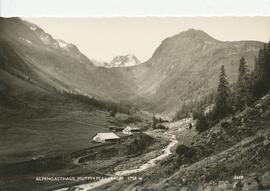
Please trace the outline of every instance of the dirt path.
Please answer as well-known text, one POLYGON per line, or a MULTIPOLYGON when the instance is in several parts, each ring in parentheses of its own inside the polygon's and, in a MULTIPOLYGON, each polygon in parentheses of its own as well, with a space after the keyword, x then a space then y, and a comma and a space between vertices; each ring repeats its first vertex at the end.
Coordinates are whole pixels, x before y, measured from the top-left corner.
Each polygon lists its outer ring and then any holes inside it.
POLYGON ((179 142, 175 139, 175 135, 174 134, 171 138, 172 141, 171 142, 165 149, 162 149, 162 154, 158 156, 157 157, 150 160, 146 163, 143 164, 138 168, 130 170, 126 170, 115 172, 115 175, 118 176, 125 176, 136 173, 143 171, 149 168, 153 167, 158 163, 155 163, 164 159, 170 155, 171 153, 171 148, 177 144, 179 142))
MULTIPOLYGON (((115 177, 127 176, 129 175, 143 171, 149 168, 151 168, 157 165, 157 162, 162 160, 169 156, 171 153, 171 148, 175 146, 178 142, 176 139, 175 135, 171 135, 167 134, 170 136, 171 141, 167 146, 166 148, 162 149, 162 154, 152 159, 138 167, 139 168, 134 169, 119 171, 118 171, 114 173, 115 177)), ((103 179, 95 182, 78 185, 73 187, 75 189, 73 190, 88 191, 101 186, 109 183, 115 180, 111 177, 103 179)), ((70 189, 68 188, 62 188, 54 191, 67 191, 70 189)))

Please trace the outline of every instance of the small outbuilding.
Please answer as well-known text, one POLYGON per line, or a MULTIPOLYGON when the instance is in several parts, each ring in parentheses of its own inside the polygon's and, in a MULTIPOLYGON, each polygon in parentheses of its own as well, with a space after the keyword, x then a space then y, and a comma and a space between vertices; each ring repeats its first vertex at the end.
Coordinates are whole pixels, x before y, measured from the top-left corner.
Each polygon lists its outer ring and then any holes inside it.
POLYGON ((93 138, 93 141, 101 143, 110 142, 116 142, 121 138, 114 133, 110 132, 108 133, 100 133, 96 134, 93 138))
POLYGON ((134 133, 140 132, 140 128, 136 127, 132 127, 128 126, 122 131, 124 134, 130 135, 134 133))

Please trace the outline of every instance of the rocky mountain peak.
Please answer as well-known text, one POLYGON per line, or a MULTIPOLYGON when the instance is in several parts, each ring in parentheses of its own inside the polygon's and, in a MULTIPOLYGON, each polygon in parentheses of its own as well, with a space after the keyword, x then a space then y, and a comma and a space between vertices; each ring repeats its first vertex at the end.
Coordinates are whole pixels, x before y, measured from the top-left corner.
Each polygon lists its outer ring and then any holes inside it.
POLYGON ((221 42, 215 39, 205 32, 201 30, 193 29, 189 29, 185 31, 183 31, 173 36, 168 38, 163 41, 166 45, 166 43, 174 44, 178 44, 178 46, 182 44, 183 45, 189 45, 208 44, 216 43, 221 42))
POLYGON ((189 29, 185 31, 181 32, 177 35, 176 36, 184 38, 197 39, 208 39, 215 40, 214 38, 209 35, 205 32, 204 31, 191 28, 192 29, 189 29))
POLYGON ((120 55, 116 56, 108 63, 103 61, 99 61, 92 59, 93 64, 99 67, 113 68, 114 67, 126 67, 133 66, 141 64, 140 60, 134 55, 132 54, 128 54, 126 55, 120 55))
POLYGON ((113 60, 108 64, 112 67, 125 67, 137 65, 141 63, 135 55, 131 54, 126 54, 128 55, 120 55, 113 58, 113 60))
POLYGON ((191 52, 201 51, 203 50, 207 50, 210 45, 212 47, 219 44, 223 42, 215 39, 202 30, 192 29, 188 29, 190 30, 183 31, 173 36, 169 37, 162 41, 160 45, 156 50, 153 55, 152 58, 161 57, 167 57, 168 55, 175 58, 179 56, 176 55, 183 54, 190 55, 191 52))

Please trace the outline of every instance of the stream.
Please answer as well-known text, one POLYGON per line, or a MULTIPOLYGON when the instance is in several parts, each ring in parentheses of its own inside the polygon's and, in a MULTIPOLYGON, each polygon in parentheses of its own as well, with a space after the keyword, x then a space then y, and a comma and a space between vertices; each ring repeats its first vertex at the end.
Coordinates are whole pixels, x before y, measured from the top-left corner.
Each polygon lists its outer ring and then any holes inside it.
MULTIPOLYGON (((151 168, 157 165, 157 162, 162 160, 169 156, 171 153, 171 148, 175 146, 178 142, 176 139, 175 135, 171 135, 171 142, 165 147, 167 148, 162 149, 162 154, 152 159, 141 165, 137 168, 133 169, 118 171, 114 173, 115 177, 119 177, 126 176, 143 171, 149 168, 151 168)), ((77 191, 77 190, 84 191, 88 191, 101 186, 109 183, 115 181, 113 178, 106 178, 95 182, 87 183, 79 185, 73 186, 72 189, 68 188, 63 188, 55 190, 56 191, 66 191, 70 190, 77 191)))

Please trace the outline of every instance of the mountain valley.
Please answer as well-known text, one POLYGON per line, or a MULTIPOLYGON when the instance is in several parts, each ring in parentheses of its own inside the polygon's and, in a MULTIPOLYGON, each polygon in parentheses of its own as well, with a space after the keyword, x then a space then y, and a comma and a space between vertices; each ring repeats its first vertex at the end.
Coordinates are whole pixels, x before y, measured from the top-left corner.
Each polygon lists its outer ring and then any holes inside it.
POLYGON ((247 71, 255 71, 259 55, 267 43, 256 41, 222 41, 215 39, 202 30, 190 29, 164 39, 156 49, 150 59, 143 63, 133 54, 116 56, 108 63, 84 56, 76 45, 55 38, 35 24, 20 18, 0 18, 0 176, 0 190, 12 191, 81 190, 167 190, 251 190, 255 188, 270 189, 269 143, 270 137, 269 125, 270 121, 270 93, 254 100, 250 105, 232 110, 224 117, 213 120, 216 116, 211 116, 211 104, 209 110, 211 123, 207 124, 203 121, 207 128, 200 132, 197 128, 198 124, 206 115, 203 110, 203 115, 196 118, 193 113, 181 119, 172 119, 180 106, 184 103, 195 100, 199 102, 205 96, 216 91, 220 86, 220 68, 226 69, 228 86, 234 88, 239 81, 239 60, 244 57, 247 71), (35 177, 114 177, 122 174, 132 177, 140 177, 140 180, 116 181, 81 181, 37 182, 35 177), (95 142, 92 137, 108 132, 113 133, 119 138, 116 142, 95 142), (243 176, 241 181, 236 178, 243 176), (130 132, 125 133, 126 127, 130 132), (131 133, 131 129, 138 132, 131 133))

